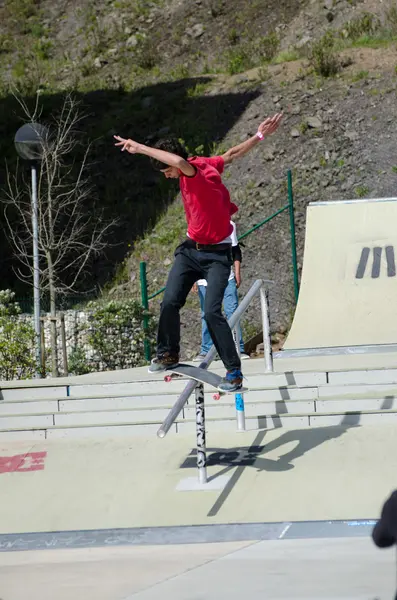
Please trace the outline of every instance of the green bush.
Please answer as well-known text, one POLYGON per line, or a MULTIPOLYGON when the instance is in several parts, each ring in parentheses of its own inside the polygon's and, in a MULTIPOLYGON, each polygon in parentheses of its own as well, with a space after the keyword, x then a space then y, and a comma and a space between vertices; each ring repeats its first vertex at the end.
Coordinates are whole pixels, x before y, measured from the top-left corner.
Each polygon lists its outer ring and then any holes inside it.
POLYGON ((363 36, 369 36, 373 35, 380 26, 380 20, 374 15, 366 12, 358 17, 350 21, 345 25, 343 30, 344 36, 352 40, 356 40, 363 36))
POLYGON ((335 75, 340 70, 340 63, 336 46, 336 40, 332 32, 329 31, 320 39, 312 43, 309 49, 309 60, 316 74, 326 77, 335 75))
POLYGON ((35 371, 34 344, 34 330, 30 323, 25 322, 20 319, 21 310, 18 303, 14 301, 15 294, 9 290, 0 290, 0 379, 4 380, 23 379, 33 378, 35 371))
POLYGON ((261 38, 260 39, 257 44, 257 48, 259 56, 262 62, 270 62, 276 56, 280 46, 280 40, 278 36, 275 32, 272 32, 267 35, 261 38))
MULTIPOLYGON (((120 301, 112 300, 105 304, 91 303, 87 307, 90 312, 88 330, 88 341, 93 351, 93 358, 88 361, 97 370, 110 370, 130 368, 145 364, 144 349, 143 309, 136 300, 120 301)), ((150 342, 154 343, 154 321, 149 315, 149 328, 148 333, 150 342)))
POLYGON ((392 3, 389 7, 386 13, 385 18, 385 23, 386 27, 390 32, 393 36, 397 34, 397 3, 392 3))
POLYGON ((227 69, 230 75, 233 75, 247 70, 253 66, 252 58, 248 50, 248 45, 241 45, 234 48, 229 51, 227 56, 228 62, 227 69))
POLYGON ((87 374, 93 371, 94 369, 93 365, 91 365, 82 346, 78 346, 72 350, 68 358, 68 370, 70 374, 75 375, 82 375, 87 374))

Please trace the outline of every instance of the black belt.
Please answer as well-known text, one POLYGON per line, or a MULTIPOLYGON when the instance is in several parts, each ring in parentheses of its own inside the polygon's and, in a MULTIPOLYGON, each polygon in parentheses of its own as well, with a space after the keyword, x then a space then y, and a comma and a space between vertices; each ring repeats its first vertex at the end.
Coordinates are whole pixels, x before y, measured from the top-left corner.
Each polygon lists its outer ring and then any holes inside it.
POLYGON ((185 247, 194 248, 199 251, 216 252, 224 251, 229 249, 232 247, 232 243, 206 244, 200 244, 189 238, 184 242, 185 247))

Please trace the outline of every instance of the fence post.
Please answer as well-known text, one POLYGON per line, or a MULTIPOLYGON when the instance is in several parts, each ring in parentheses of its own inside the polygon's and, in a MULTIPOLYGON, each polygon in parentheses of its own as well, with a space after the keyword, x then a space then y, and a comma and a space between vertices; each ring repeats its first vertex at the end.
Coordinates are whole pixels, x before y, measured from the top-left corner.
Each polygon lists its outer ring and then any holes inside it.
POLYGON ((147 313, 149 308, 148 301, 147 279, 146 276, 146 262, 141 260, 140 265, 140 281, 141 289, 142 307, 144 312, 143 317, 144 341, 144 353, 146 361, 150 361, 151 357, 151 353, 150 342, 148 336, 149 318, 147 313))
POLYGON ((202 383, 198 383, 195 388, 196 414, 196 429, 197 451, 197 463, 199 484, 203 484, 207 483, 206 452, 206 442, 205 419, 204 387, 202 383))
POLYGON ((297 263, 296 238, 294 211, 293 189, 292 187, 292 175, 291 170, 288 170, 288 198, 289 206, 290 226, 291 244, 294 287, 295 299, 297 303, 299 292, 298 268, 297 263))
POLYGON ((45 338, 45 321, 44 317, 40 317, 40 326, 41 348, 41 375, 44 379, 46 376, 46 359, 45 338))
POLYGON ((63 364, 64 376, 68 376, 68 365, 67 350, 66 341, 65 320, 65 316, 63 312, 61 312, 60 315, 61 337, 62 346, 63 360, 63 364))

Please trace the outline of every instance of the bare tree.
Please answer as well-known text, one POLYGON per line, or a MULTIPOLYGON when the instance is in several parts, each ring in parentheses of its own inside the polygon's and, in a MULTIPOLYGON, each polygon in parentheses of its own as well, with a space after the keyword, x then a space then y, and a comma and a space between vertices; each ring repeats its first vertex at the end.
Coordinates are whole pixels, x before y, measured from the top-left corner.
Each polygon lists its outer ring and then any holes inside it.
MULTIPOLYGON (((58 376, 56 318, 57 300, 60 295, 76 293, 79 281, 83 276, 93 256, 99 254, 110 244, 106 236, 116 221, 105 223, 100 213, 94 221, 89 209, 94 191, 87 174, 90 145, 85 148, 80 162, 76 165, 76 151, 80 143, 78 129, 83 116, 80 112, 79 102, 69 93, 65 97, 61 110, 49 126, 50 136, 42 142, 42 157, 38 180, 38 212, 40 279, 41 293, 48 293, 50 298, 52 375, 58 376)), ((33 238, 29 189, 18 166, 14 174, 7 168, 7 180, 6 197, 2 199, 9 238, 21 265, 15 272, 20 279, 31 284, 33 273, 32 259, 33 255, 32 244, 33 238)), ((27 120, 32 123, 40 119, 41 114, 38 96, 34 109, 30 110, 24 101, 16 96, 27 120)))

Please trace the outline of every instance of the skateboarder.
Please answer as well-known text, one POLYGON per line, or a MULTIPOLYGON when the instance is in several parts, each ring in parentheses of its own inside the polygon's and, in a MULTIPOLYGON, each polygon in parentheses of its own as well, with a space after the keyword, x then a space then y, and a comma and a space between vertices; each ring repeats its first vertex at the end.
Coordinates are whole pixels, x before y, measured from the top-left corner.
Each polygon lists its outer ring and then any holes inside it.
POLYGON ((174 262, 168 277, 160 314, 157 341, 157 356, 153 359, 149 368, 150 372, 161 372, 179 363, 180 340, 180 318, 179 314, 194 283, 201 278, 207 279, 207 287, 204 313, 209 332, 219 355, 227 371, 221 389, 232 391, 242 388, 243 376, 241 370, 241 362, 236 350, 232 333, 222 313, 221 307, 232 264, 231 235, 233 228, 230 222, 231 216, 239 209, 231 202, 229 193, 221 178, 224 167, 251 150, 266 136, 275 132, 283 115, 277 114, 264 120, 259 126, 256 134, 240 144, 230 149, 221 156, 188 158, 187 152, 179 142, 173 138, 161 139, 153 148, 115 135, 116 145, 132 154, 142 154, 151 158, 153 166, 168 178, 179 179, 187 223, 187 239, 176 248, 174 262))

